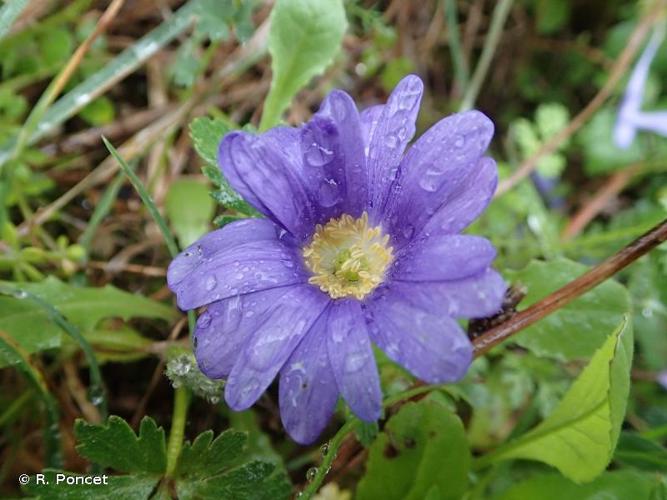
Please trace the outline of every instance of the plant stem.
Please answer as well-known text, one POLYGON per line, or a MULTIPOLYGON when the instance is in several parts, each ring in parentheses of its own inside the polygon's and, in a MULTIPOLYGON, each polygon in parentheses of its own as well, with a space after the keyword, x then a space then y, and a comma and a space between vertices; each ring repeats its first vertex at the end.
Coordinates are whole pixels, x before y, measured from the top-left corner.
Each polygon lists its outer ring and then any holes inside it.
POLYGON ((464 56, 461 44, 458 23, 458 15, 457 11, 456 0, 444 0, 444 7, 445 19, 447 26, 447 37, 454 68, 454 74, 458 88, 457 95, 465 91, 469 80, 469 71, 467 62, 464 56))
POLYGON ((471 109, 474 105, 482 84, 485 78, 500 38, 505 21, 512 5, 512 0, 501 0, 496 6, 493 11, 490 30, 486 37, 480 58, 460 106, 460 111, 465 111, 471 109))
POLYGON ((317 472, 313 479, 308 484, 299 497, 300 500, 309 500, 317 492, 328 472, 336 456, 339 449, 347 435, 352 431, 355 424, 355 419, 353 418, 343 425, 329 442, 327 451, 323 458, 321 465, 317 468, 317 472))
POLYGON ((190 394, 187 388, 182 386, 175 389, 174 398, 174 406, 172 416, 172 423, 169 435, 167 451, 167 456, 166 477, 173 477, 176 468, 183 444, 185 427, 189 402, 190 398, 190 394))
POLYGON ((505 322, 487 331, 473 341, 476 356, 480 356, 519 331, 526 328, 544 317, 574 300, 612 276, 663 242, 667 240, 667 218, 659 224, 615 254, 587 272, 526 309, 516 314, 505 322))

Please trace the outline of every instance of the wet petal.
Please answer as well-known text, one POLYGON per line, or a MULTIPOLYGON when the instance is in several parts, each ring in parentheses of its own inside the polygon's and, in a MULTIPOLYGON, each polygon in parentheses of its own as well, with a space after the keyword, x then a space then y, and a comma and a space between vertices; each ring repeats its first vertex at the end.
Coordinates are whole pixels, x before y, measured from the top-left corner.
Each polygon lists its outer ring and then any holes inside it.
POLYGON ((457 381, 464 376, 472 360, 473 347, 467 336, 455 320, 446 316, 430 314, 413 307, 398 294, 390 294, 384 301, 376 301, 366 305, 367 316, 371 338, 390 358, 404 367, 419 379, 429 383, 441 383, 457 381))
POLYGON ((367 327, 359 302, 355 300, 339 300, 332 303, 327 323, 327 344, 329 358, 338 389, 354 414, 361 419, 367 421, 374 421, 379 418, 381 411, 381 392, 377 367, 368 336, 367 327))
POLYGON ((333 195, 337 187, 338 198, 337 211, 329 213, 325 220, 319 221, 325 223, 333 216, 339 216, 341 211, 358 218, 366 207, 368 183, 364 145, 359 114, 352 98, 345 92, 335 89, 325 98, 319 111, 304 127, 302 135, 302 149, 304 153, 304 162, 309 172, 323 173, 314 184, 318 201, 325 209, 331 206, 333 195))
POLYGON ((422 230, 423 234, 435 234, 440 233, 455 234, 460 232, 481 215, 491 201, 496 190, 498 179, 498 175, 496 163, 492 158, 484 157, 460 185, 457 189, 428 221, 422 230))
POLYGON ((195 330, 194 337, 195 355, 202 372, 212 379, 227 378, 242 351, 254 332, 263 325, 266 320, 267 314, 271 312, 274 306, 287 292, 287 288, 278 288, 249 294, 241 296, 238 295, 210 304, 205 312, 199 316, 195 330))
POLYGON ((183 310, 191 309, 233 296, 306 282, 308 277, 298 249, 287 245, 278 240, 262 240, 241 244, 213 254, 210 258, 203 261, 191 272, 174 285, 169 284, 172 290, 176 294, 178 306, 183 310))
MULTIPOLYGON (((172 289, 202 264, 208 262, 217 254, 235 246, 254 241, 275 240, 281 238, 281 229, 269 220, 251 218, 232 222, 222 228, 208 233, 188 247, 172 260, 169 266, 167 274, 167 282, 172 289)), ((283 235, 282 240, 287 241, 286 235, 283 235)))
POLYGON ((398 257, 391 272, 392 279, 414 282, 444 281, 457 280, 475 275, 489 267, 496 255, 496 251, 492 244, 486 239, 478 236, 441 234, 429 236, 415 242, 404 248, 398 257))
POLYGON ((231 408, 238 411, 246 409, 252 405, 266 389, 300 342, 324 310, 328 302, 328 298, 309 284, 298 287, 290 287, 274 303, 271 308, 262 314, 262 322, 259 324, 239 356, 231 371, 225 387, 225 399, 231 408))
POLYGON ((308 188, 302 174, 303 169, 300 146, 299 130, 294 128, 278 127, 260 135, 255 135, 240 131, 227 134, 220 144, 218 158, 221 169, 231 185, 250 203, 272 220, 287 230, 299 240, 304 241, 311 233, 318 217, 318 209, 314 201, 309 195, 308 188))
POLYGON ((384 105, 374 105, 365 109, 360 113, 360 117, 362 137, 366 150, 366 155, 368 154, 368 150, 371 138, 380 120, 384 107, 384 105))
POLYGON ((391 197, 388 201, 384 215, 390 234, 395 235, 395 243, 402 244, 420 231, 426 223, 438 210, 446 208, 450 201, 460 198, 465 191, 472 190, 466 197, 473 200, 478 194, 473 172, 481 167, 488 168, 487 164, 479 163, 490 142, 494 128, 492 122, 483 114, 477 111, 469 111, 449 116, 436 124, 420 137, 411 147, 401 163, 399 178, 391 191, 391 197))
POLYGON ((374 300, 381 300, 382 296, 386 294, 397 295, 415 307, 436 315, 443 314, 455 318, 478 318, 490 316, 498 312, 501 307, 507 285, 500 274, 491 268, 487 268, 479 273, 463 279, 450 281, 408 282, 395 280, 387 287, 378 290, 374 296, 374 300))
POLYGON ((420 78, 414 75, 408 75, 399 82, 392 92, 383 108, 377 122, 371 133, 367 160, 369 180, 369 213, 373 220, 377 214, 381 214, 391 185, 396 178, 399 164, 406 146, 415 134, 415 124, 423 91, 423 84, 420 78))
POLYGON ((283 424, 292 439, 302 444, 309 444, 315 441, 329 421, 334 411, 338 397, 338 391, 328 357, 326 335, 326 323, 327 313, 323 313, 292 354, 281 370, 279 389, 280 413, 283 424))

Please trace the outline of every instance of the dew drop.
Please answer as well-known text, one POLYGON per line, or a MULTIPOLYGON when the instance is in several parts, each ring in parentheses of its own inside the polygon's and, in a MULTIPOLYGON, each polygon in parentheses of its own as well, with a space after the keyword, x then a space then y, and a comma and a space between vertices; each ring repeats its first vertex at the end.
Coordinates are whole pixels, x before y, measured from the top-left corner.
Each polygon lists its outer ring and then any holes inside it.
POLYGON ((385 137, 385 144, 388 148, 392 149, 396 148, 398 144, 398 137, 392 134, 390 134, 385 137))
POLYGON ((318 468, 316 467, 312 467, 307 470, 306 474, 306 478, 308 482, 312 482, 315 478, 318 472, 318 468))
POLYGON ((206 278, 205 283, 205 287, 207 291, 211 291, 216 287, 217 283, 217 279, 212 275, 211 275, 206 278))
POLYGON ((328 454, 329 450, 329 443, 325 443, 320 447, 320 451, 323 457, 324 457, 328 454))
POLYGON ((334 206, 340 199, 337 182, 333 179, 328 180, 324 179, 321 183, 319 188, 319 192, 318 201, 322 207, 327 208, 334 206))
POLYGON ((326 148, 322 146, 315 142, 313 142, 310 147, 306 150, 305 155, 305 160, 307 164, 313 167, 321 167, 326 165, 330 163, 334 158, 333 151, 326 148))

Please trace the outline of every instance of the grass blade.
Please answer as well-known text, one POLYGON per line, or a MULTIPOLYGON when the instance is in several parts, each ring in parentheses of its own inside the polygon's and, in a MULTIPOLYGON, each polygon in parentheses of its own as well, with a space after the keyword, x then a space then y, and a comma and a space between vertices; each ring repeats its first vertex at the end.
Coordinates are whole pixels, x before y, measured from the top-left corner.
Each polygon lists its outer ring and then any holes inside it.
POLYGON ((58 409, 55 401, 48 390, 46 383, 41 373, 30 364, 28 355, 5 331, 0 331, 0 355, 7 358, 10 363, 21 371, 38 392, 44 404, 46 412, 47 424, 44 430, 44 439, 46 462, 49 467, 60 468, 63 466, 62 452, 60 448, 59 417, 58 409))
POLYGON ((28 4, 28 0, 10 0, 4 4, 0 10, 0 39, 4 38, 14 22, 25 8, 28 4))

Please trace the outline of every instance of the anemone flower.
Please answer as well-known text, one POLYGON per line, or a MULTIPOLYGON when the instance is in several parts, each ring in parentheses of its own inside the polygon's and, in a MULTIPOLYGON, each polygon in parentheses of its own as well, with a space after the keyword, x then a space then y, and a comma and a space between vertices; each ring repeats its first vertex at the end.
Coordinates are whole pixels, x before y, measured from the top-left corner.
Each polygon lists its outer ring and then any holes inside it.
POLYGON ((642 111, 643 96, 651 64, 656 55, 658 49, 662 43, 665 35, 665 28, 662 23, 655 31, 634 68, 630 78, 620 106, 617 120, 613 134, 615 144, 620 148, 627 149, 633 142, 637 132, 641 130, 652 132, 667 137, 667 111, 642 111))
POLYGON ((410 75, 398 84, 385 103, 359 112, 350 96, 339 90, 331 92, 311 120, 297 128, 280 126, 258 135, 240 131, 227 134, 219 144, 219 166, 233 188, 266 217, 236 221, 204 236, 174 259, 168 270, 168 283, 183 310, 209 306, 199 318, 194 336, 195 354, 202 372, 214 379, 226 379, 224 399, 234 411, 250 408, 278 374, 281 421, 296 442, 311 443, 322 433, 341 395, 360 420, 373 421, 380 417, 382 396, 372 343, 416 377, 430 383, 455 382, 465 374, 472 360, 472 345, 457 319, 486 316, 498 311, 507 285, 491 266, 496 249, 483 237, 459 234, 488 206, 497 184, 496 162, 484 155, 493 134, 493 123, 478 110, 452 115, 438 122, 403 154, 415 131, 415 122, 424 87, 420 78, 410 75))

